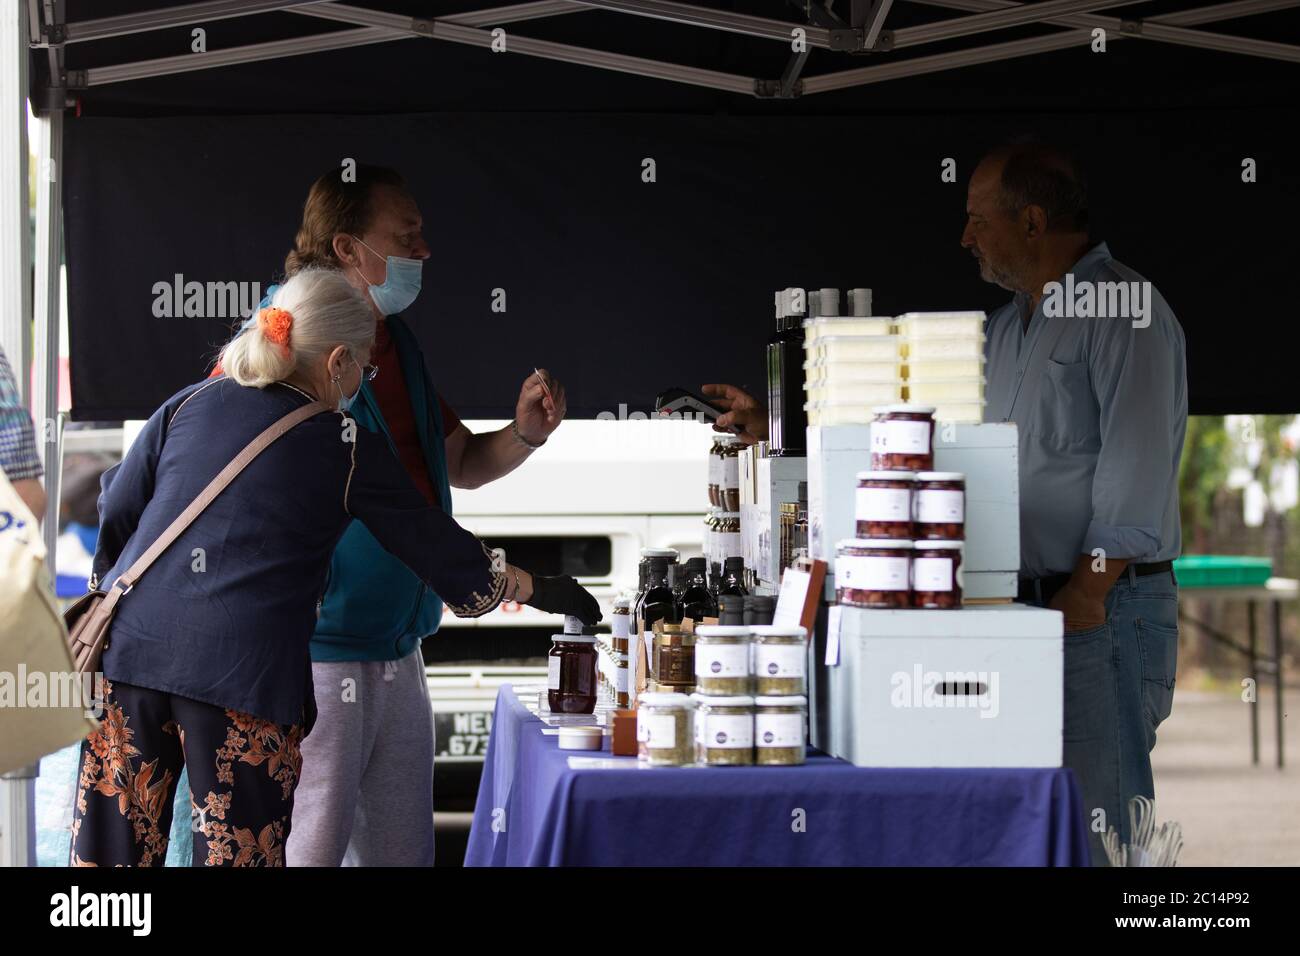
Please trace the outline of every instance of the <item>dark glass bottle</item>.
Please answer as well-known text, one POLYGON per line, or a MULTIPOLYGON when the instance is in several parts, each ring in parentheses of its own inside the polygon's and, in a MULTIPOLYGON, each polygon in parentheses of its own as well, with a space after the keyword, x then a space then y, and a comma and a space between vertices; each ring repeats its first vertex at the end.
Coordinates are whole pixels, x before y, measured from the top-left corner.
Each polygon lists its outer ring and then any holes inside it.
POLYGON ((650 561, 647 581, 648 585, 642 604, 643 619, 642 624, 643 632, 652 632, 654 623, 661 621, 668 623, 680 623, 680 619, 677 615, 677 606, 675 598, 668 584, 668 561, 661 557, 652 557, 650 561))
POLYGON ((710 591, 706 577, 706 562, 704 558, 692 558, 687 561, 685 568, 686 586, 681 599, 682 619, 689 617, 697 623, 708 617, 717 617, 717 603, 710 591))
POLYGON ((731 595, 744 596, 747 592, 743 585, 744 570, 743 557, 727 557, 724 562, 722 583, 719 592, 719 599, 724 595, 731 595))
POLYGON ((807 415, 804 407, 805 393, 803 306, 797 299, 803 298, 803 290, 793 289, 778 294, 776 331, 767 344, 768 409, 769 417, 768 454, 773 457, 806 455, 807 415))
POLYGON ((743 614, 743 596, 738 594, 723 594, 718 598, 719 616, 719 624, 725 626, 740 626, 744 625, 743 614))

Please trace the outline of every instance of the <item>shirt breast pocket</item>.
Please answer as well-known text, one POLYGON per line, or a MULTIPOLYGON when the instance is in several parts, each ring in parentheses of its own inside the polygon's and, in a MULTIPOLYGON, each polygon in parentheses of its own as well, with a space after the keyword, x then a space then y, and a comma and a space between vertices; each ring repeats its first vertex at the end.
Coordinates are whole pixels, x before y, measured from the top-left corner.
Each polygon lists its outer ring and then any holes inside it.
POLYGON ((1060 363, 1049 358, 1045 363, 1036 416, 1036 431, 1058 444, 1070 446, 1100 446, 1099 408, 1090 385, 1087 362, 1060 363))

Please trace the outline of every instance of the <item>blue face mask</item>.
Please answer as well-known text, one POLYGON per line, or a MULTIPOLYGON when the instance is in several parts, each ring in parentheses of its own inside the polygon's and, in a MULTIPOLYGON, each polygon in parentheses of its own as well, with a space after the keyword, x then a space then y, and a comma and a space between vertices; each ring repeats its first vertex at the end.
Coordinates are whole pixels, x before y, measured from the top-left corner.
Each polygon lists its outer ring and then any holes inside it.
MULTIPOLYGON (((386 279, 381 285, 368 284, 369 293, 377 309, 385 316, 399 314, 413 303, 421 290, 423 260, 391 256, 386 257, 386 279)), ((378 253, 358 237, 352 236, 362 245, 378 257, 378 253)))
MULTIPOLYGON (((351 396, 347 396, 343 395, 340 382, 342 378, 336 378, 333 380, 339 393, 339 399, 337 407, 338 412, 347 413, 351 408, 357 399, 360 393, 362 385, 365 379, 365 371, 358 366, 359 369, 362 373, 359 379, 357 388, 351 396)), ((354 364, 357 364, 355 358, 353 358, 354 364)))

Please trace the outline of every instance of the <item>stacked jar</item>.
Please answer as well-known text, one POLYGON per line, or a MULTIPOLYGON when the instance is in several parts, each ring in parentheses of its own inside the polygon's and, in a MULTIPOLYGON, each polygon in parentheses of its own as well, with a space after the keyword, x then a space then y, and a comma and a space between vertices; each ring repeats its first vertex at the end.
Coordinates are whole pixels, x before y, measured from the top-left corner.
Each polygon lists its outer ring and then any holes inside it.
POLYGON ((766 624, 753 626, 754 642, 755 708, 754 719, 755 762, 761 766, 784 766, 801 765, 805 762, 807 723, 806 713, 807 633, 804 627, 766 624))
POLYGON ((965 477, 963 473, 927 471, 918 473, 913 516, 915 555, 913 562, 913 580, 914 606, 921 608, 954 609, 962 607, 963 596, 961 564, 964 551, 965 477))
POLYGON ((628 594, 622 594, 614 599, 612 617, 611 660, 613 699, 616 706, 623 709, 629 706, 629 675, 631 620, 630 610, 631 598, 628 594))

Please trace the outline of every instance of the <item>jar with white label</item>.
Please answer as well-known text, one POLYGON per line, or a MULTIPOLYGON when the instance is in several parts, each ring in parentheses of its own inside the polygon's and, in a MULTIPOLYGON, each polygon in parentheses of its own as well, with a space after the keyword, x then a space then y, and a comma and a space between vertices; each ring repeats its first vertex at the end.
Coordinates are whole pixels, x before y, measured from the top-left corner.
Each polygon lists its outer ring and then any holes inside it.
POLYGON ((722 452, 722 506, 726 512, 739 512, 740 501, 739 456, 744 446, 744 442, 737 438, 725 437, 722 452))
POLYGON ((807 648, 807 632, 802 626, 772 625, 756 625, 752 627, 754 645, 753 656, 756 694, 763 696, 801 695, 806 692, 807 648))
POLYGON ((870 427, 871 469, 878 471, 925 471, 933 468, 934 407, 908 404, 895 404, 873 408, 874 417, 870 427))
POLYGON ((593 714, 597 698, 597 679, 598 661, 595 637, 578 634, 563 634, 552 637, 553 644, 548 656, 548 703, 551 713, 593 714))
POLYGON ((851 539, 838 542, 835 563, 835 581, 837 604, 865 608, 888 609, 906 608, 911 606, 911 565, 914 549, 912 540, 894 539, 851 539))
POLYGON ((755 763, 761 766, 792 766, 804 764, 806 758, 807 700, 806 696, 758 696, 755 701, 755 763))
POLYGON ((965 493, 965 477, 963 473, 953 472, 921 472, 916 475, 917 483, 913 510, 915 538, 942 540, 964 540, 965 493))
POLYGON ((920 608, 939 609, 960 609, 963 601, 962 574, 961 567, 964 543, 960 541, 934 540, 914 541, 915 551, 913 559, 913 606, 920 608))
POLYGON ((711 696, 698 694, 693 695, 697 703, 696 721, 697 761, 708 766, 748 766, 754 763, 754 698, 750 696, 711 696))
POLYGON ((751 631, 747 626, 699 625, 695 629, 695 662, 696 686, 700 693, 707 695, 737 696, 751 693, 751 631))
POLYGON ((856 535, 860 538, 912 538, 913 497, 916 473, 907 471, 864 471, 857 473, 855 500, 856 535))
POLYGON ((686 766, 694 763, 696 744, 693 716, 697 703, 690 695, 664 692, 642 693, 638 698, 637 723, 638 757, 651 766, 686 766))

